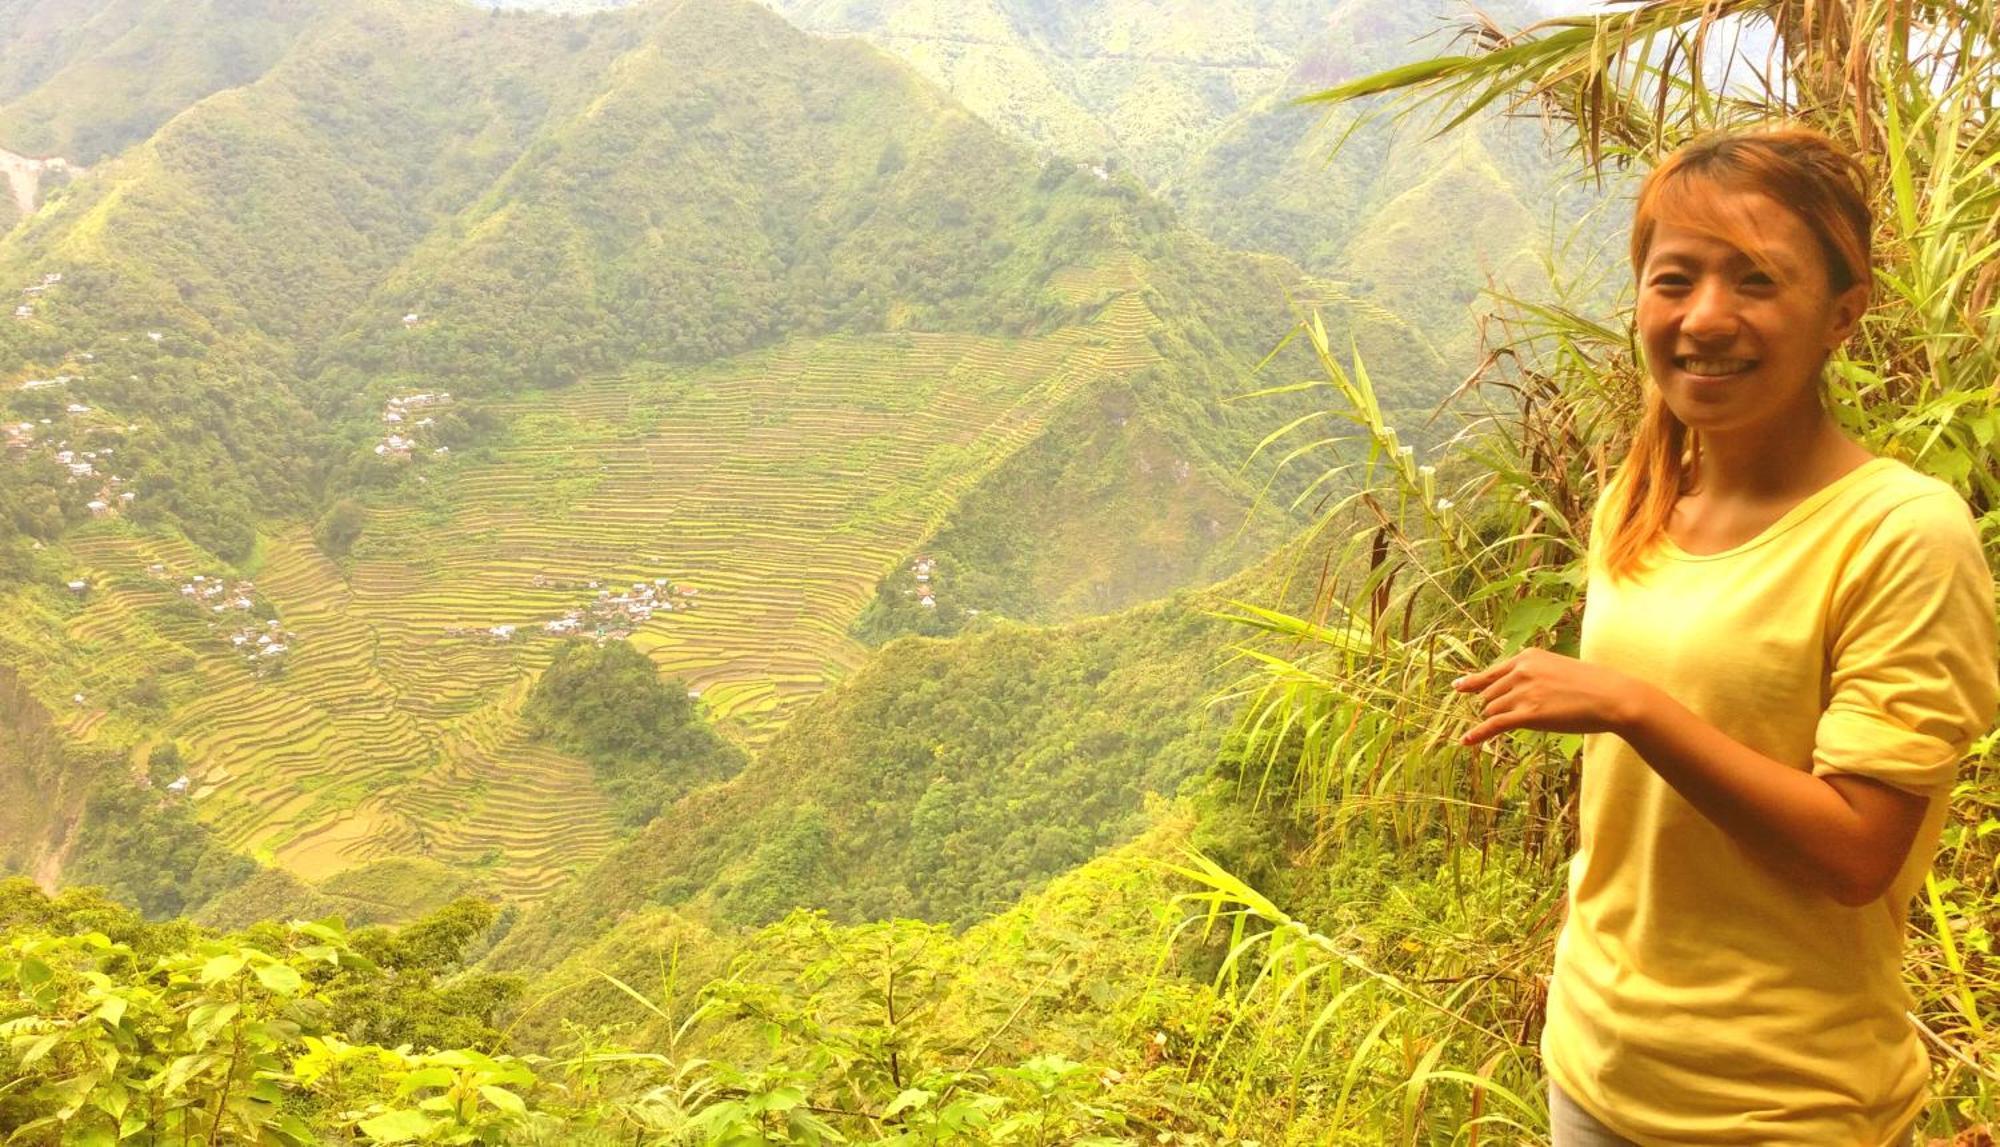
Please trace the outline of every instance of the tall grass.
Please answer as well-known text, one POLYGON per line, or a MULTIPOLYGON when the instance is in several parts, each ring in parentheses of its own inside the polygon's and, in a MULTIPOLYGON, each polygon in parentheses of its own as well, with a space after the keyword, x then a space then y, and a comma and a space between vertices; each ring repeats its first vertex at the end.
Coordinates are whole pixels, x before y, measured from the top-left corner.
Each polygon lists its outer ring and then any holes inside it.
MULTIPOLYGON (((1459 426, 1432 464, 1420 464, 1384 419, 1364 364, 1329 343, 1316 317, 1293 332, 1313 348, 1319 374, 1260 392, 1323 390, 1325 413, 1263 444, 1295 465, 1333 456, 1308 493, 1353 489, 1319 516, 1311 608, 1297 613, 1239 602, 1231 615, 1249 629, 1238 686, 1244 788, 1298 828, 1303 864, 1338 856, 1440 856, 1455 894, 1437 909, 1452 942, 1421 944, 1395 973, 1204 860, 1184 868, 1201 919, 1235 925, 1221 988, 1237 994, 1245 1025, 1262 1031, 1238 1067, 1248 1076, 1275 1043, 1344 1058, 1347 1085, 1313 1109, 1327 1139, 1395 1131, 1406 1142, 1536 1138, 1545 1124, 1533 1047, 1562 867, 1572 849, 1578 737, 1517 734, 1468 751, 1454 740, 1473 718, 1448 681, 1527 644, 1574 651, 1589 510, 1636 423, 1642 378, 1633 346, 1629 291, 1602 312, 1571 301, 1497 297, 1484 359, 1440 414, 1459 426)), ((1324 105, 1390 93, 1394 115, 1428 116, 1442 133, 1491 108, 1544 117, 1592 178, 1642 170, 1688 139, 1712 129, 1783 119, 1825 130, 1866 158, 1876 181, 1876 302, 1859 335, 1830 367, 1830 392, 1843 426, 1870 448, 1950 482, 1972 502, 1990 553, 2000 546, 2000 410, 2000 125, 1994 0, 1643 0, 1511 31, 1475 17, 1451 54, 1350 82, 1308 98, 1324 105)), ((1993 737, 1976 744, 1958 786, 1935 874, 1914 916, 1907 968, 1936 1070, 1931 1132, 1995 1119, 2000 1109, 2000 1002, 1990 934, 2000 903, 2000 788, 1991 775, 1993 737)))

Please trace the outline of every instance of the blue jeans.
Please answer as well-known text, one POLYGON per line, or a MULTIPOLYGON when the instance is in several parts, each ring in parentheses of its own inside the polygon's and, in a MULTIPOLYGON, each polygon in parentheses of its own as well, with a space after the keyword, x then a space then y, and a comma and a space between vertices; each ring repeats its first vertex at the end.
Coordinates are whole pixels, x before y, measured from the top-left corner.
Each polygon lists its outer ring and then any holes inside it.
MULTIPOLYGON (((1549 1086, 1549 1101, 1552 1147, 1638 1147, 1633 1142, 1619 1135, 1576 1104, 1551 1080, 1549 1086)), ((1906 1147, 1915 1143, 1915 1123, 1892 1142, 1906 1147)))

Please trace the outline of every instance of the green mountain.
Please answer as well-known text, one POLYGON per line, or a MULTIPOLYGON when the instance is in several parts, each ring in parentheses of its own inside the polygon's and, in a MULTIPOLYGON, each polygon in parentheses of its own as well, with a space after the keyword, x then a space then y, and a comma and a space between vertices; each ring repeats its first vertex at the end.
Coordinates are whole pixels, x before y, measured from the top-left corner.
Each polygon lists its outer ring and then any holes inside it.
MULTIPOLYGON (((1292 100, 1335 83, 1426 55, 1466 12, 1461 6, 1365 0, 1238 0, 1193 6, 1148 0, 1101 0, 1056 6, 1028 0, 774 0, 774 6, 808 28, 830 35, 862 37, 902 57, 987 119, 1033 142, 1037 148, 1113 172, 1130 169, 1196 229, 1231 248, 1279 253, 1330 282, 1314 297, 1352 325, 1392 405, 1429 405, 1457 383, 1475 342, 1474 300, 1493 280, 1523 291, 1538 285, 1550 235, 1572 226, 1589 202, 1557 178, 1537 124, 1494 121, 1445 141, 1431 141, 1424 126, 1327 117, 1292 100)), ((1505 5, 1488 13, 1505 22, 1520 7, 1505 5)))
MULTIPOLYGON (((447 870, 469 886, 520 900, 541 897, 618 844, 626 816, 672 794, 628 782, 529 711, 563 633, 627 638, 726 735, 754 752, 871 656, 867 645, 950 613, 1046 620, 1109 611, 1241 569, 1296 527, 1239 464, 1268 429, 1306 410, 1302 400, 1233 406, 1307 281, 1283 260, 1240 257, 1180 228, 1140 186, 1041 160, 867 44, 819 40, 740 0, 701 0, 573 18, 379 0, 316 14, 252 80, 193 98, 152 134, 88 168, 0 239, 0 282, 21 283, 23 316, 0 325, 8 447, 0 471, 5 597, 0 659, 103 783, 152 781, 147 799, 202 829, 185 846, 241 853, 275 870, 254 883, 278 898, 287 872, 312 896, 414 911, 447 870), (933 606, 863 615, 933 542, 943 542, 933 606)), ((80 838, 44 822, 29 853, 58 858, 74 838, 135 866, 146 854, 110 828, 114 801, 80 838)), ((210 59, 206 23, 141 20, 185 59, 210 59)), ((117 58, 71 43, 69 60, 117 58)))
POLYGON ((303 31, 322 16, 327 6, 307 0, 202 0, 172 6, 141 0, 9 0, 0 6, 0 137, 12 151, 36 157, 60 156, 77 165, 93 165, 150 136, 170 118, 208 95, 255 81, 284 54, 303 31))

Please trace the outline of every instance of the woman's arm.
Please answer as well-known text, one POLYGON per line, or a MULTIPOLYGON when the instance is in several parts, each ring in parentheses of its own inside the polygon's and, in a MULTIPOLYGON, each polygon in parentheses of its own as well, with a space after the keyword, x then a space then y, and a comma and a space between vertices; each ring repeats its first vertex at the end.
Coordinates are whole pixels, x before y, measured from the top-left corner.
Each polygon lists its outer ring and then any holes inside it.
POLYGON ((1512 728, 1619 735, 1680 795, 1765 865, 1848 906, 1864 906, 1883 895, 1904 863, 1926 811, 1928 798, 1859 776, 1820 776, 1779 762, 1733 740, 1656 687, 1613 671, 1542 650, 1529 650, 1453 682, 1457 692, 1481 694, 1483 720, 1460 740, 1472 746, 1512 728))

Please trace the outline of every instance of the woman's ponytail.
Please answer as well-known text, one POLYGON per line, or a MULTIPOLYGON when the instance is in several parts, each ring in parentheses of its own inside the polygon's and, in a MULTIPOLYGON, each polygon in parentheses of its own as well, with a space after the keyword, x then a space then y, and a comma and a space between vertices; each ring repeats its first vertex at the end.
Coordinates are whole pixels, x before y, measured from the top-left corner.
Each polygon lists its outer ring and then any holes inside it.
POLYGON ((1697 437, 1669 408, 1657 387, 1646 387, 1644 409, 1623 468, 1606 495, 1612 499, 1613 523, 1604 553, 1605 565, 1618 576, 1640 569, 1647 549, 1665 530, 1677 498, 1685 491, 1698 448, 1697 437))

